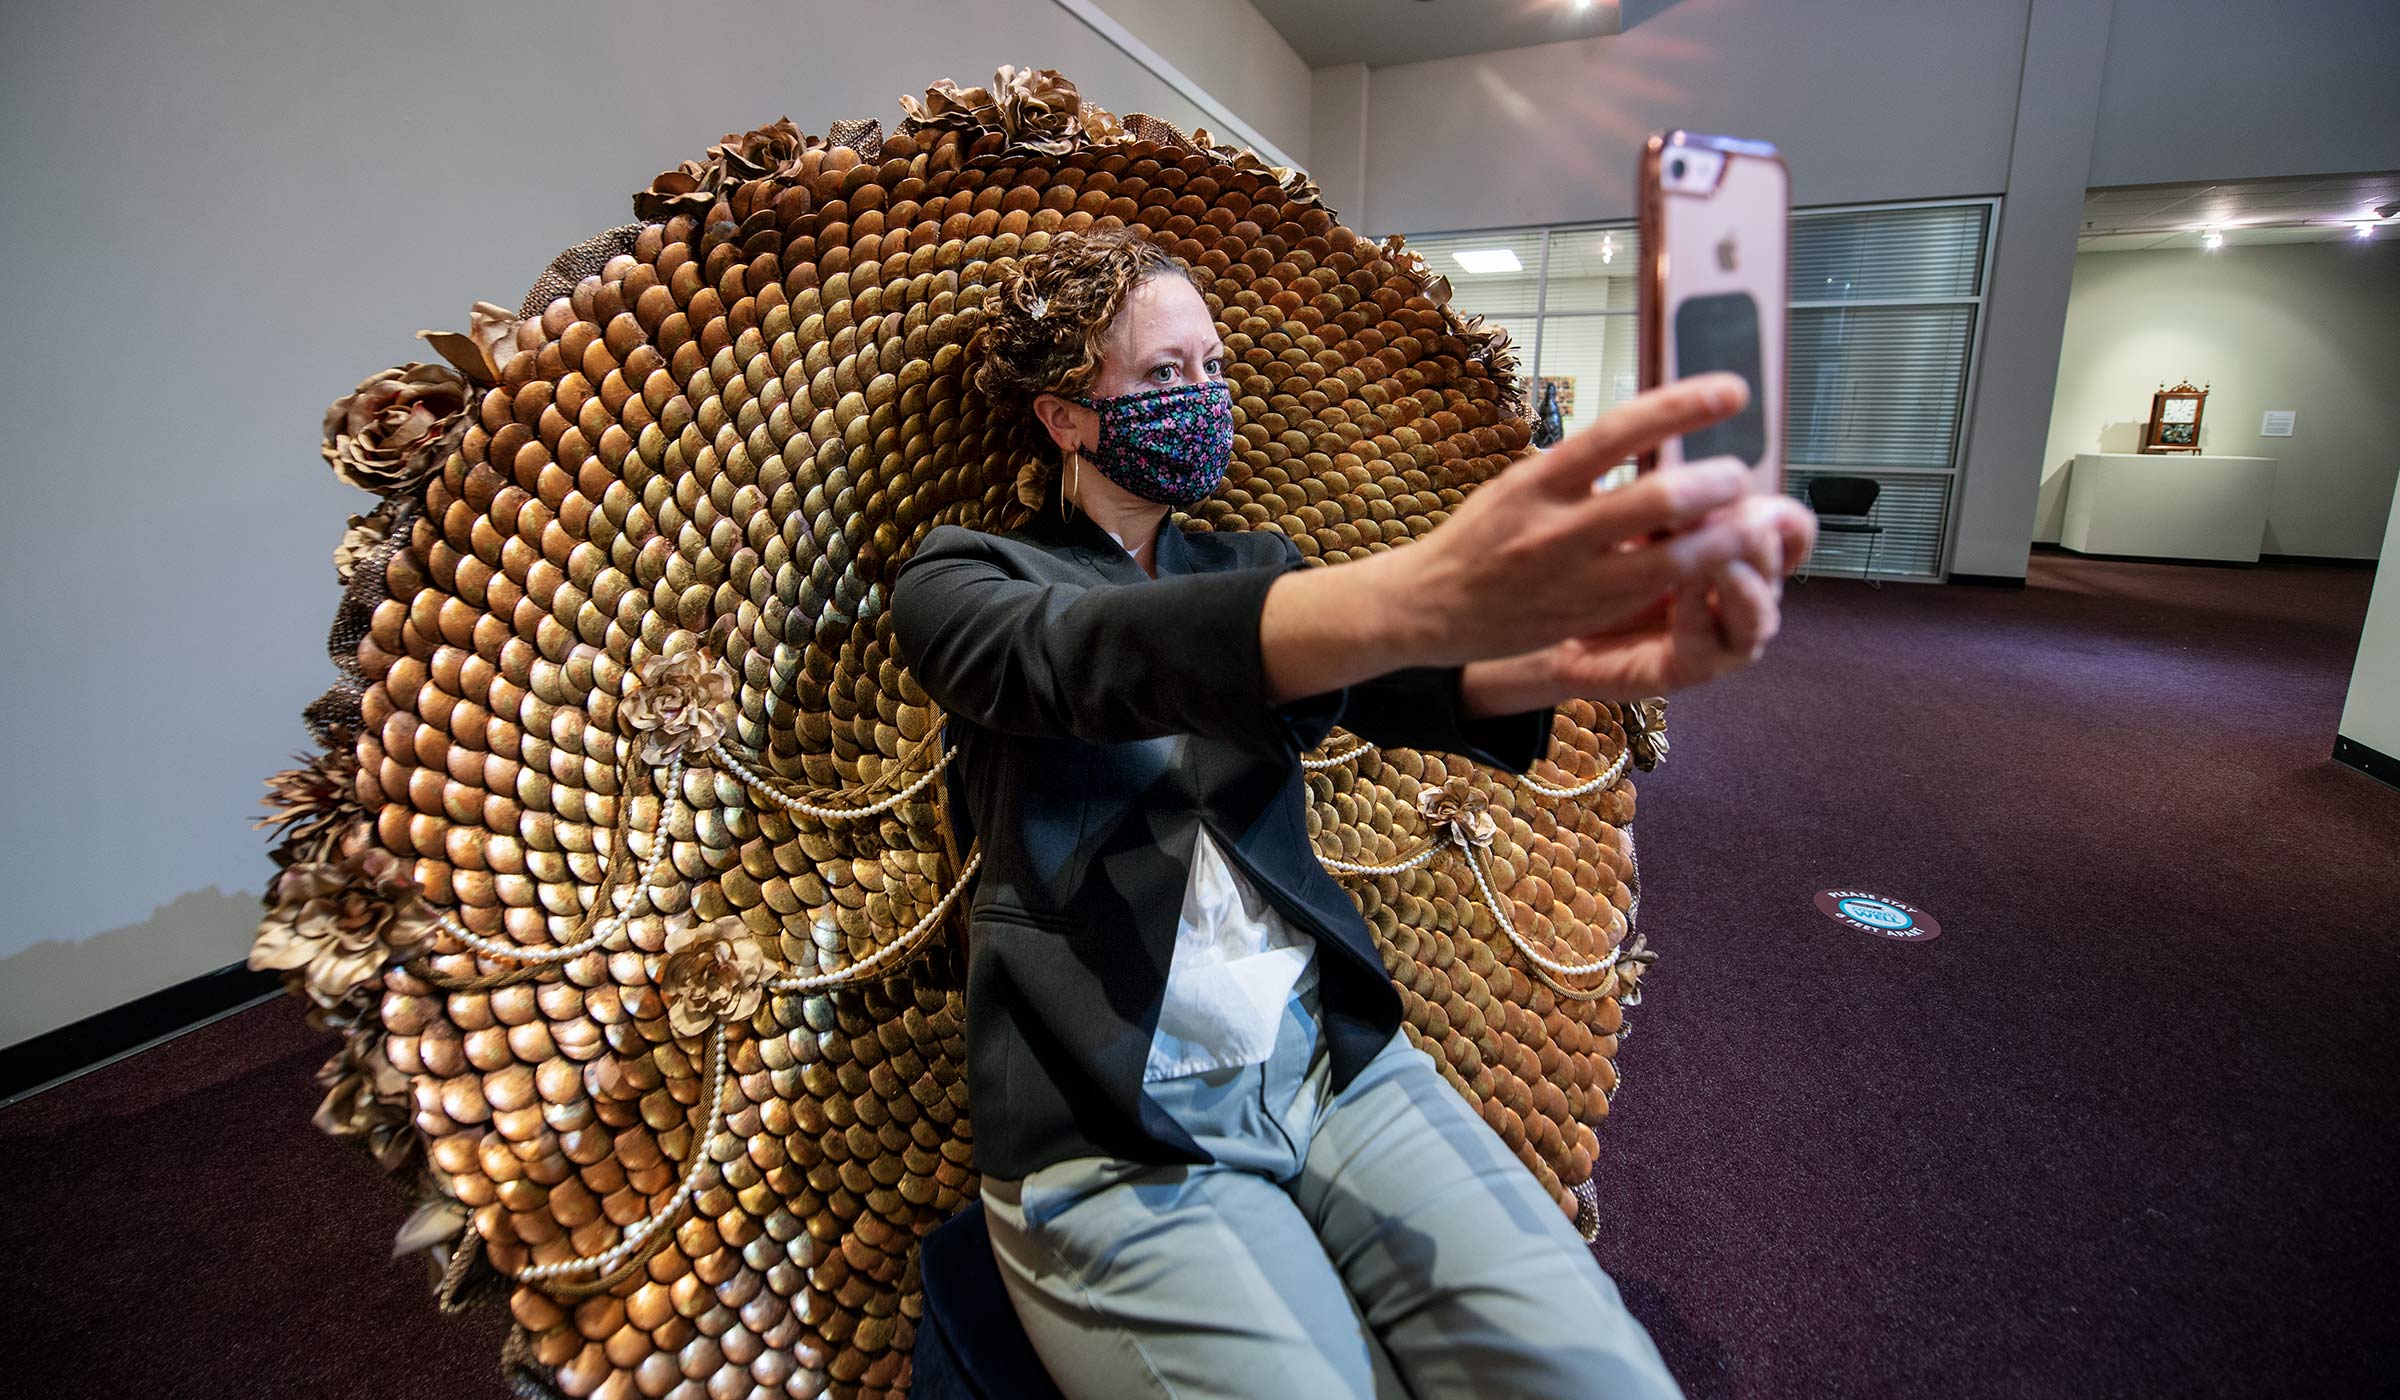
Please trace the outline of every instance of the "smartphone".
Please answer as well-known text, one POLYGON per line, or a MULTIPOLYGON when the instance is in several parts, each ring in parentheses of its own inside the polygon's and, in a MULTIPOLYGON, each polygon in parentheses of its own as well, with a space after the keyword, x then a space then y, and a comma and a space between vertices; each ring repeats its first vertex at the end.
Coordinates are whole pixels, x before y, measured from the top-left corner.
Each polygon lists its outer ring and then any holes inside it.
POLYGON ((1641 471, 1729 455, 1751 467, 1754 491, 1782 490, 1788 289, 1789 175, 1777 148, 1765 142, 1676 130, 1648 138, 1641 165, 1639 326, 1641 387, 1645 390, 1710 371, 1732 371, 1749 381, 1750 399, 1742 413, 1709 428, 1671 440, 1639 460, 1641 471))

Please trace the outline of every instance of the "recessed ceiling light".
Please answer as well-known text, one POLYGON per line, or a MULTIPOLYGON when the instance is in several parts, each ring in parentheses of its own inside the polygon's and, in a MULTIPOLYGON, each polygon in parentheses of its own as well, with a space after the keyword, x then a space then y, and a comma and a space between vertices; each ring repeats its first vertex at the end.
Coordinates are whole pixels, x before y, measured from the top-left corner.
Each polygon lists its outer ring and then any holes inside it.
POLYGON ((1488 274, 1509 273, 1522 271, 1522 264, 1513 250, 1504 247, 1497 248, 1457 250, 1452 256, 1469 274, 1488 274))
POLYGON ((2218 230, 2211 228, 2204 232, 2202 242, 2204 249, 2211 250, 2219 248, 2224 243, 2223 234, 2218 230))
POLYGON ((1605 233, 1598 249, 1604 264, 1613 262, 1615 247, 1613 241, 1613 234, 1605 233))
POLYGON ((2354 237, 2362 239, 2371 237, 2375 226, 2373 222, 2363 221, 2354 224, 2354 237))

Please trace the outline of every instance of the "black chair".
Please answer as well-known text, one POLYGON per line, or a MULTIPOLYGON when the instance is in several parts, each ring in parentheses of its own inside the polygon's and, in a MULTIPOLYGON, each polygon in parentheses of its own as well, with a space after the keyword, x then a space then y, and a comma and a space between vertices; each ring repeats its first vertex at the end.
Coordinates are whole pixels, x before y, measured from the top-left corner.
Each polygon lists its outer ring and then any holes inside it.
MULTIPOLYGON (((1880 490, 1879 483, 1869 478, 1850 476, 1818 476, 1807 481, 1807 502, 1818 517, 1821 534, 1864 535, 1868 542, 1866 561, 1860 577, 1871 587, 1880 589, 1880 582, 1872 577, 1872 564, 1878 538, 1885 530, 1873 517, 1880 490)), ((1804 582, 1808 574, 1804 567, 1801 577, 1804 582)))
POLYGON ((914 1400, 1061 1400, 1060 1393, 1041 1365, 1006 1294, 991 1248, 981 1201, 972 1201, 923 1238, 919 1249, 925 1312, 917 1327, 912 1356, 914 1377, 909 1391, 914 1400))

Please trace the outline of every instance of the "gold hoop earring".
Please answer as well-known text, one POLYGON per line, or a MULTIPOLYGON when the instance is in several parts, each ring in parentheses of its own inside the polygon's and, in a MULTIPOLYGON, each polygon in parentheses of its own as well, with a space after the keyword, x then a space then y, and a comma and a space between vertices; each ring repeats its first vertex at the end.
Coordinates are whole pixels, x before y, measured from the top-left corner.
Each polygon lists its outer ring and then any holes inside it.
POLYGON ((1066 489, 1061 494, 1062 518, 1066 515, 1066 508, 1074 493, 1079 487, 1080 461, 1080 451, 1071 449, 1068 454, 1069 467, 1071 475, 1066 489))

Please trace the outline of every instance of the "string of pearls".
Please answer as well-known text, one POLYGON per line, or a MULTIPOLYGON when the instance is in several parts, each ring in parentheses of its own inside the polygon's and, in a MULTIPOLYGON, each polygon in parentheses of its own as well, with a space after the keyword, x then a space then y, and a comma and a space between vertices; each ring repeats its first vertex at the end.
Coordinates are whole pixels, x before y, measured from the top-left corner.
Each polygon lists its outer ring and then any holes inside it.
POLYGON ((1630 761, 1630 750, 1621 752, 1614 762, 1602 773, 1587 781, 1570 788, 1555 787, 1526 775, 1516 775, 1516 781, 1539 795, 1556 799, 1568 799, 1579 798, 1612 786, 1622 777, 1630 761))
POLYGON ((1320 863, 1332 873, 1343 875, 1385 875, 1396 874, 1425 864, 1439 851, 1441 842, 1437 841, 1407 860, 1381 865, 1356 864, 1320 855, 1320 863))
POLYGON ((904 934, 858 962, 832 972, 777 978, 766 985, 778 992, 814 991, 858 981, 925 938, 952 905, 980 865, 983 853, 978 849, 968 857, 953 884, 920 920, 904 934))
MULTIPOLYGON (((669 809, 679 801, 686 758, 680 752, 672 756, 662 785, 659 818, 649 835, 651 849, 633 886, 636 897, 595 924, 590 935, 572 944, 547 947, 530 947, 496 941, 470 931, 448 911, 439 911, 436 919, 442 929, 473 950, 486 956, 523 963, 545 964, 569 961, 606 944, 622 931, 641 897, 645 896, 663 860, 668 845, 669 809)), ((610 891, 606 878, 594 895, 595 901, 609 897, 610 891)))
POLYGON ((626 1227, 619 1243, 598 1255, 529 1266, 514 1273, 520 1281, 534 1282, 584 1272, 610 1273, 631 1259, 695 1192, 701 1170, 711 1159, 710 1149, 721 1134, 729 1085, 725 1027, 721 1023, 712 1035, 710 1105, 704 1129, 697 1138, 676 1190, 658 1210, 626 1227))
POLYGON ((754 792, 790 812, 824 821, 845 820, 878 815, 891 810, 919 793, 939 775, 957 753, 955 746, 944 752, 929 769, 906 787, 867 807, 846 809, 819 806, 788 795, 775 787, 719 742, 709 751, 754 792))
MULTIPOLYGON (((1621 752, 1611 765, 1599 775, 1573 787, 1558 787, 1526 775, 1512 775, 1519 784, 1540 795, 1556 799, 1578 798, 1612 786, 1623 776, 1630 762, 1630 749, 1621 752)), ((1341 753, 1313 759, 1301 759, 1300 765, 1304 770, 1319 771, 1336 767, 1376 750, 1377 745, 1362 743, 1341 753)))
POLYGON ((1322 770, 1332 768, 1348 762, 1363 754, 1374 751, 1377 746, 1367 743, 1362 743, 1342 753, 1313 759, 1301 759, 1301 768, 1308 770, 1322 770))
POLYGON ((1503 901, 1493 889, 1475 848, 1462 844, 1467 863, 1487 904, 1506 935, 1521 954, 1534 965, 1562 977, 1588 976, 1609 970, 1618 962, 1623 948, 1612 949, 1604 958, 1591 963, 1578 965, 1559 962, 1536 950, 1517 928, 1503 901))

